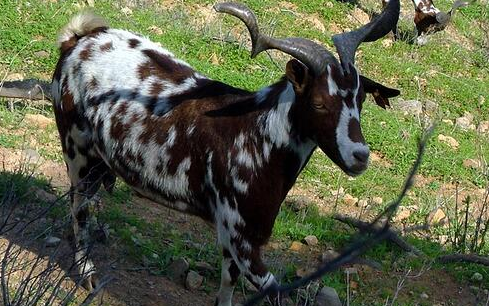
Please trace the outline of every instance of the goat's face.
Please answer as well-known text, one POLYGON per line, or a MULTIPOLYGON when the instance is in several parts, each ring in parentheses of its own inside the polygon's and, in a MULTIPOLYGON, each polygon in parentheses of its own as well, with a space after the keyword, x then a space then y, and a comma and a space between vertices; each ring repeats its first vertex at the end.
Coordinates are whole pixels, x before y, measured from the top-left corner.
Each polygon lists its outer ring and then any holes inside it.
POLYGON ((349 72, 344 72, 340 66, 333 63, 328 65, 324 72, 319 77, 313 76, 305 65, 295 60, 291 60, 287 65, 287 76, 294 86, 300 109, 300 118, 297 118, 297 123, 305 135, 315 141, 322 151, 348 175, 355 176, 364 172, 368 165, 369 155, 369 150, 361 130, 360 121, 360 114, 365 97, 365 93, 369 92, 373 94, 378 104, 383 107, 388 103, 386 98, 398 94, 388 92, 391 90, 360 75, 354 67, 350 66, 349 72))

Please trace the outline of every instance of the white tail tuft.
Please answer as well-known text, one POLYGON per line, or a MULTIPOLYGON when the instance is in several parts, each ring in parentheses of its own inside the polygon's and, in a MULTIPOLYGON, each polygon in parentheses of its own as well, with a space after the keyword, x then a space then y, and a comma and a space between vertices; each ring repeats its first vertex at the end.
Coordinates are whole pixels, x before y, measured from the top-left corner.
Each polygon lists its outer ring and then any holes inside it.
POLYGON ((64 42, 70 40, 74 36, 82 37, 97 28, 104 27, 108 27, 108 23, 101 17, 89 12, 84 12, 72 18, 70 22, 62 29, 58 37, 58 48, 64 42))

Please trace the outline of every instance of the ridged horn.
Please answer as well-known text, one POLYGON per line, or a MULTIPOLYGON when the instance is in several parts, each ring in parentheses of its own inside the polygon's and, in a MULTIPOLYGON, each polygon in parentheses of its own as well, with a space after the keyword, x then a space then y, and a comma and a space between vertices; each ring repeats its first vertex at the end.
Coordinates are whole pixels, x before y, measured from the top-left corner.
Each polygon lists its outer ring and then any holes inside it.
POLYGON ((334 35, 332 38, 344 70, 349 72, 349 66, 354 64, 356 50, 361 43, 374 41, 388 34, 397 24, 400 12, 400 0, 390 0, 382 13, 367 24, 353 31, 334 35))
POLYGON ((327 50, 322 46, 309 40, 302 38, 292 38, 278 39, 267 36, 260 33, 257 20, 255 14, 246 6, 242 4, 233 2, 223 2, 215 5, 214 8, 217 12, 226 13, 236 17, 243 21, 248 29, 252 40, 252 48, 251 57, 253 58, 263 51, 270 49, 275 49, 290 55, 303 63, 317 75, 319 75, 325 71, 327 64, 331 62, 338 63, 335 57, 327 50))

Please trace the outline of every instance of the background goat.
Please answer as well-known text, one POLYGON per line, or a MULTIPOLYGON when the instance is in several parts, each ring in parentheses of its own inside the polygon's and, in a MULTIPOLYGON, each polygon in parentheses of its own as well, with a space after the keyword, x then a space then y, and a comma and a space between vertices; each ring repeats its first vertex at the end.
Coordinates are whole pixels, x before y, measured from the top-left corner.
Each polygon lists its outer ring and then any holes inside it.
MULTIPOLYGON (((314 42, 299 38, 276 39, 260 34, 254 14, 242 5, 227 3, 217 5, 216 10, 238 16, 248 27, 253 43, 252 56, 271 48, 280 50, 295 58, 287 63, 285 76, 276 83, 257 92, 248 92, 202 76, 185 63, 147 39, 126 31, 110 29, 101 18, 91 15, 81 15, 74 18, 61 33, 59 41, 61 53, 51 87, 56 119, 71 185, 71 206, 77 251, 75 258, 81 273, 87 277, 86 285, 89 289, 96 285, 95 269, 86 254, 89 233, 87 228, 88 208, 84 204, 103 184, 110 189, 117 175, 141 195, 178 210, 198 215, 215 225, 223 252, 221 284, 215 305, 231 305, 233 288, 241 272, 259 289, 276 285, 276 281, 261 261, 261 248, 269 238, 281 203, 317 145, 342 169, 352 176, 363 172, 368 164, 369 151, 360 129, 360 112, 366 92, 372 93, 379 106, 388 106, 388 98, 400 94, 397 90, 387 88, 359 74, 354 66, 355 51, 362 41, 373 41, 385 35, 397 22, 399 14, 399 1, 392 1, 378 18, 358 30, 332 37, 340 57, 340 62, 328 51, 314 42)), ((274 296, 272 300, 278 305, 281 298, 274 296)))

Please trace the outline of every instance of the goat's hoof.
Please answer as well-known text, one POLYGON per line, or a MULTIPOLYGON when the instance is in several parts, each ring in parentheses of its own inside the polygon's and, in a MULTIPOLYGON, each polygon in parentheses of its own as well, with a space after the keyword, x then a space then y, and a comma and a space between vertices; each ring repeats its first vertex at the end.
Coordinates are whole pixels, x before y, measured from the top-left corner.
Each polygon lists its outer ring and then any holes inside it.
POLYGON ((91 274, 91 275, 83 279, 81 286, 88 291, 91 292, 95 290, 99 284, 99 280, 96 274, 91 274))

